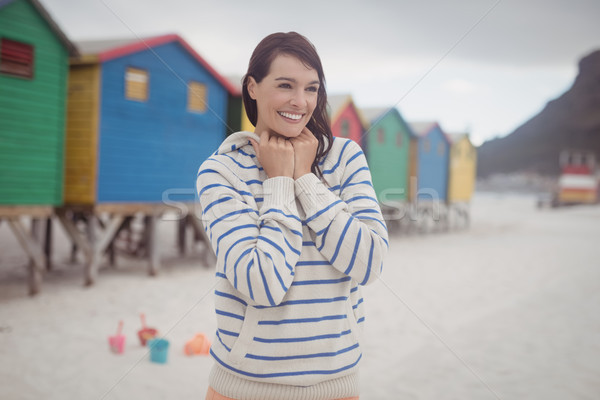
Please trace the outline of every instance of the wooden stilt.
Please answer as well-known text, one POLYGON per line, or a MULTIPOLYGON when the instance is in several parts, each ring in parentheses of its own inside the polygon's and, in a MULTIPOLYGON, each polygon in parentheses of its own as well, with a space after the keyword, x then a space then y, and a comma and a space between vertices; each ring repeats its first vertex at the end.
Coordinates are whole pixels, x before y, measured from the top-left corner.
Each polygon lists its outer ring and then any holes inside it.
POLYGON ((87 262, 84 268, 84 286, 90 286, 95 283, 98 273, 101 257, 94 245, 94 244, 98 238, 99 230, 99 226, 98 221, 95 215, 91 215, 87 217, 86 234, 88 241, 88 245, 89 249, 87 262))
POLYGON ((106 225, 106 227, 98 241, 96 247, 98 251, 104 253, 119 229, 125 217, 121 215, 116 215, 111 217, 109 221, 106 225))
MULTIPOLYGON (((33 296, 39 292, 41 288, 42 276, 42 272, 45 265, 44 255, 41 247, 35 236, 39 237, 37 234, 30 236, 20 220, 19 217, 9 217, 8 222, 20 245, 30 258, 31 262, 28 268, 28 280, 29 294, 33 296)), ((37 230, 37 224, 36 226, 34 230, 37 230)))
POLYGON ((186 237, 188 222, 188 216, 182 218, 177 221, 178 227, 178 244, 179 254, 183 257, 186 253, 186 237))
POLYGON ((46 264, 46 259, 42 244, 43 243, 44 231, 41 218, 31 218, 31 237, 37 247, 41 253, 42 259, 35 262, 30 259, 28 274, 28 279, 30 288, 38 288, 35 290, 30 290, 31 295, 40 292, 43 274, 46 264), (40 265, 39 261, 43 261, 40 265))
POLYGON ((77 228, 76 224, 67 214, 64 210, 57 210, 57 216, 59 221, 65 229, 66 233, 71 239, 74 245, 76 245, 83 252, 86 259, 89 259, 91 250, 90 246, 88 242, 77 228))
MULTIPOLYGON (((157 275, 160 269, 160 244, 158 225, 159 219, 162 214, 173 210, 173 208, 164 204, 131 203, 123 204, 113 203, 94 205, 68 205, 55 210, 58 220, 65 230, 75 246, 83 252, 86 262, 84 272, 86 286, 92 285, 96 280, 103 255, 108 251, 113 265, 115 254, 114 249, 121 246, 122 242, 115 242, 115 238, 122 229, 127 229, 128 224, 133 225, 129 230, 131 235, 135 234, 133 226, 134 217, 140 214, 144 215, 144 226, 141 240, 134 236, 128 239, 134 244, 128 244, 126 238, 123 240, 126 251, 135 256, 147 258, 149 275, 157 275), (75 217, 80 218, 86 222, 86 233, 81 232, 77 227, 75 217), (110 215, 109 219, 103 218, 106 214, 110 215)), ((181 254, 184 255, 187 249, 187 236, 188 225, 192 226, 195 238, 200 238, 205 245, 203 256, 207 265, 212 265, 214 256, 208 239, 201 223, 195 215, 189 215, 186 219, 179 222, 177 243, 181 254)))
POLYGON ((107 251, 109 259, 109 264, 113 270, 116 266, 116 255, 113 241, 111 241, 107 248, 107 251))
POLYGON ((46 271, 52 271, 52 217, 48 217, 46 220, 44 244, 44 251, 46 263, 46 271))
POLYGON ((156 215, 150 215, 145 217, 147 236, 147 254, 149 263, 148 267, 149 267, 148 271, 150 276, 155 276, 160 268, 160 262, 158 244, 159 240, 158 236, 157 221, 158 219, 156 215))
POLYGON ((205 246, 204 247, 202 257, 204 259, 204 263, 206 267, 210 267, 214 265, 216 258, 209 238, 200 219, 195 215, 190 215, 188 220, 193 228, 195 236, 196 237, 201 239, 205 246))
POLYGON ((86 260, 86 264, 84 268, 84 284, 87 286, 93 285, 96 280, 102 257, 122 223, 125 217, 121 215, 112 216, 109 221, 105 225, 105 229, 101 231, 100 222, 97 216, 93 214, 87 215, 86 235, 84 236, 77 228, 73 221, 69 218, 64 210, 58 210, 57 215, 59 220, 64 227, 68 235, 72 240, 84 253, 86 260))

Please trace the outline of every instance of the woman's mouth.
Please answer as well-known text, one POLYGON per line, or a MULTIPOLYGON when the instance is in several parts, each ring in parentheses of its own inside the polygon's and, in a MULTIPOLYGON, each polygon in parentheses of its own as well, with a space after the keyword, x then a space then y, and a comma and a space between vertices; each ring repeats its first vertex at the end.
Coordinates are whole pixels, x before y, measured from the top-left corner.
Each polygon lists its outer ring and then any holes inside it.
POLYGON ((304 114, 291 113, 287 112, 278 112, 278 114, 287 119, 294 120, 292 121, 297 121, 301 119, 302 118, 304 114))

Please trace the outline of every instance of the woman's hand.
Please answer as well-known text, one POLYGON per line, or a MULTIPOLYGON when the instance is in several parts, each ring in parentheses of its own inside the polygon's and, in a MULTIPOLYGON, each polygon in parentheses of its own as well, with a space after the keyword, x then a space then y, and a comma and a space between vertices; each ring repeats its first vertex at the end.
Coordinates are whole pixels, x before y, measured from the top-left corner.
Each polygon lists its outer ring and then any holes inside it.
POLYGON ((289 140, 293 146, 294 154, 294 167, 293 178, 297 179, 306 174, 311 173, 311 168, 316 156, 319 143, 317 139, 307 127, 305 127, 298 136, 289 140))
POLYGON ((251 138, 250 141, 255 151, 258 160, 269 178, 280 176, 294 177, 294 148, 289 140, 281 136, 275 135, 270 136, 267 131, 263 131, 260 136, 260 144, 251 138))

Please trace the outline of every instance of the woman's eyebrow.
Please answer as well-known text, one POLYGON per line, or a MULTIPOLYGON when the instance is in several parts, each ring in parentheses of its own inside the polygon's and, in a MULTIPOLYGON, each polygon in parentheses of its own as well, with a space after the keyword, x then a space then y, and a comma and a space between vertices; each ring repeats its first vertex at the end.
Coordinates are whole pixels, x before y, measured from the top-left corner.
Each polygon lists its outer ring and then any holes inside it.
MULTIPOLYGON (((275 81, 289 81, 293 83, 297 83, 296 79, 292 78, 284 77, 278 77, 280 78, 276 78, 275 81)), ((318 85, 321 83, 317 80, 311 82, 307 84, 309 85, 318 85)))

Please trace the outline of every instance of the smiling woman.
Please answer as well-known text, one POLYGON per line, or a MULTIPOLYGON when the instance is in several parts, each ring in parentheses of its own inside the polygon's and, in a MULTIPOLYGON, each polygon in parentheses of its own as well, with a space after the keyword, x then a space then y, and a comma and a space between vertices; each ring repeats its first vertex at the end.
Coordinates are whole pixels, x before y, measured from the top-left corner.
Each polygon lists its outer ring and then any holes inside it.
POLYGON ((313 173, 320 173, 316 160, 326 155, 330 149, 333 136, 330 129, 327 111, 327 96, 325 88, 325 78, 321 61, 313 45, 304 37, 294 32, 286 34, 272 34, 263 39, 252 54, 247 72, 243 81, 242 96, 248 119, 256 127, 255 132, 260 133, 265 130, 278 133, 289 138, 298 136, 301 130, 297 127, 308 128, 316 138, 318 142, 317 154, 311 168, 313 173), (289 120, 297 120, 298 124, 294 127, 279 124, 280 131, 270 124, 277 121, 269 110, 269 105, 279 107, 271 110, 288 114, 281 116, 289 120), (259 107, 263 107, 263 112, 259 114, 259 107))
POLYGON ((257 112, 256 132, 268 131, 275 132, 288 138, 298 137, 303 127, 310 121, 317 102, 319 84, 318 73, 313 69, 308 67, 295 57, 282 54, 276 57, 273 61, 268 75, 259 83, 250 75, 247 80, 247 87, 250 97, 257 102, 257 112), (298 78, 286 77, 286 74, 292 76, 298 78))
POLYGON ((301 35, 291 32, 271 34, 261 41, 253 53, 243 84, 243 97, 249 120, 256 126, 255 132, 237 132, 227 138, 215 153, 202 164, 198 172, 197 189, 202 209, 202 219, 217 257, 215 303, 218 329, 210 352, 215 361, 209 380, 207 399, 324 399, 358 399, 358 369, 361 358, 360 334, 365 318, 360 286, 378 279, 388 246, 387 231, 372 185, 370 173, 363 152, 355 142, 345 138, 333 138, 326 114, 327 99, 321 62, 312 44, 301 35))

